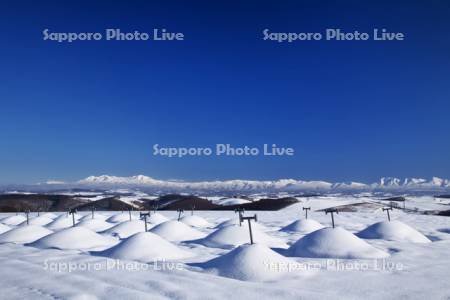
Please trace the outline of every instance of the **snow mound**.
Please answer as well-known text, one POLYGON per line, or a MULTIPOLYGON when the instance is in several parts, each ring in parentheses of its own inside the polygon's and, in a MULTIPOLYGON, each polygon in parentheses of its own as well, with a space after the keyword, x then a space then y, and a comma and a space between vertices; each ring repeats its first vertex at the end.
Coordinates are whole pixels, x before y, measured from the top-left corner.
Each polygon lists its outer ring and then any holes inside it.
POLYGON ((229 220, 222 222, 215 227, 216 229, 228 226, 235 225, 239 225, 239 220, 237 219, 229 219, 229 220))
MULTIPOLYGON (((102 232, 104 234, 106 234, 116 236, 122 239, 122 238, 126 238, 139 232, 144 232, 145 230, 145 225, 144 221, 138 220, 134 220, 132 221, 128 221, 120 223, 102 232)), ((146 225, 149 227, 152 225, 148 224, 146 225)))
MULTIPOLYGON (((107 218, 107 217, 103 215, 98 213, 94 213, 94 219, 97 220, 105 221, 107 218)), ((91 220, 93 219, 91 213, 90 213, 86 215, 81 218, 80 221, 91 220)))
POLYGON ((167 221, 156 226, 150 230, 152 232, 170 241, 182 241, 199 239, 204 237, 204 234, 197 230, 181 222, 177 221, 167 221))
MULTIPOLYGON (((249 230, 247 224, 243 224, 242 226, 234 225, 222 227, 215 231, 211 233, 203 239, 196 242, 208 247, 219 248, 233 248, 233 247, 248 243, 250 242, 249 230)), ((287 244, 275 238, 270 236, 254 227, 252 223, 252 228, 253 238, 254 242, 272 247, 287 248, 287 244)))
POLYGON ((353 234, 340 227, 335 228, 324 228, 313 232, 301 238, 288 249, 289 253, 293 256, 320 258, 339 258, 348 259, 359 258, 363 259, 376 258, 384 258, 389 256, 389 254, 385 252, 375 248, 366 242, 360 239, 353 234))
MULTIPOLYGON (((73 221, 72 216, 62 215, 50 223, 46 225, 47 228, 53 230, 59 230, 71 227, 73 227, 73 221)), ((75 224, 78 222, 76 218, 75 220, 75 224)))
POLYGON ((117 240, 111 237, 103 236, 92 231, 84 227, 72 227, 48 235, 42 238, 37 240, 29 245, 37 248, 55 248, 63 250, 76 250, 93 249, 109 247, 117 243, 117 240))
MULTIPOLYGON (((119 223, 123 222, 130 221, 129 213, 127 212, 123 212, 125 213, 120 213, 112 216, 105 220, 108 222, 115 223, 119 223)), ((136 220, 136 218, 132 213, 131 218, 131 220, 136 220)))
POLYGON ((248 245, 242 245, 226 254, 213 259, 204 263, 198 264, 201 267, 207 271, 219 275, 245 281, 262 281, 273 280, 282 276, 289 269, 277 268, 277 266, 287 266, 296 263, 289 259, 275 252, 264 245, 260 244, 256 244, 248 245))
POLYGON ((26 221, 26 217, 23 215, 13 215, 15 216, 10 216, 2 219, 1 222, 2 223, 6 225, 15 226, 20 224, 26 221))
POLYGON ((10 230, 12 229, 8 226, 0 223, 0 234, 1 234, 9 230, 10 230))
POLYGON ((239 205, 253 202, 245 199, 237 198, 224 198, 226 199, 221 199, 217 201, 215 201, 215 204, 224 205, 222 206, 239 205))
POLYGON ((0 234, 0 243, 15 243, 20 244, 33 242, 39 239, 52 233, 52 231, 40 226, 36 225, 29 225, 27 226, 23 226, 15 228, 0 234))
POLYGON ((406 224, 396 220, 392 221, 385 221, 376 223, 359 232, 357 235, 362 238, 371 239, 382 239, 394 241, 404 241, 418 243, 427 243, 431 242, 428 238, 421 233, 406 224))
MULTIPOLYGON (((218 224, 215 228, 217 229, 222 228, 228 226, 239 226, 239 218, 233 218, 218 224)), ((254 228, 261 231, 267 231, 267 228, 259 222, 252 222, 252 228, 254 228)), ((242 222, 242 226, 246 226, 248 229, 248 226, 247 221, 243 221, 245 222, 242 222)))
MULTIPOLYGON (((66 212, 58 216, 55 220, 60 220, 70 218, 71 221, 73 217, 72 214, 69 214, 66 212)), ((82 216, 80 216, 80 215, 76 213, 74 216, 75 216, 75 221, 76 221, 80 220, 82 216)))
POLYGON ((152 213, 148 219, 147 217, 147 222, 155 225, 160 224, 169 220, 169 219, 162 215, 158 213, 152 213))
POLYGON ((181 249, 159 236, 150 232, 140 232, 131 236, 109 249, 99 252, 93 252, 92 254, 118 259, 139 261, 145 263, 153 262, 156 260, 172 260, 185 258, 193 256, 191 253, 181 249))
POLYGON ((314 220, 310 219, 299 219, 280 229, 280 231, 289 232, 298 232, 303 234, 307 234, 320 229, 324 228, 324 226, 318 222, 314 220))
POLYGON ((106 222, 106 221, 99 219, 88 219, 84 220, 82 218, 80 222, 75 225, 77 226, 81 226, 89 229, 96 232, 104 231, 114 226, 114 224, 106 222))
POLYGON ((49 212, 45 213, 39 216, 49 218, 51 219, 54 219, 58 217, 58 216, 52 213, 49 212))
POLYGON ((208 221, 203 218, 199 216, 193 215, 189 215, 191 216, 186 216, 180 219, 181 222, 185 223, 185 224, 193 227, 197 227, 201 228, 210 227, 212 226, 208 221))
MULTIPOLYGON (((27 225, 35 225, 44 226, 54 221, 53 219, 43 216, 40 216, 32 218, 29 219, 29 224, 27 225)), ((20 224, 20 225, 24 225, 26 226, 27 224, 26 219, 25 221, 20 224)))

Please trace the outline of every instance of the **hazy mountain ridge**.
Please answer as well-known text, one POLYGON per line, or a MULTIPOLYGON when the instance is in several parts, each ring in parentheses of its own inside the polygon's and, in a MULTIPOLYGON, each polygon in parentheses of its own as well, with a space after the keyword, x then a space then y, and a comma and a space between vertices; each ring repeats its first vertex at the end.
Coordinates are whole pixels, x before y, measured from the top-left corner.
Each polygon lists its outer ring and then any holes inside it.
POLYGON ((450 180, 434 177, 429 180, 418 178, 409 178, 401 179, 393 177, 383 177, 376 183, 369 184, 357 182, 348 182, 334 183, 323 181, 307 181, 291 179, 284 179, 269 181, 247 180, 203 181, 195 182, 164 180, 159 180, 143 175, 124 177, 105 175, 99 176, 90 176, 75 183, 84 186, 140 186, 167 189, 208 190, 284 190, 288 191, 299 190, 322 190, 326 191, 339 190, 443 190, 450 189, 450 180))

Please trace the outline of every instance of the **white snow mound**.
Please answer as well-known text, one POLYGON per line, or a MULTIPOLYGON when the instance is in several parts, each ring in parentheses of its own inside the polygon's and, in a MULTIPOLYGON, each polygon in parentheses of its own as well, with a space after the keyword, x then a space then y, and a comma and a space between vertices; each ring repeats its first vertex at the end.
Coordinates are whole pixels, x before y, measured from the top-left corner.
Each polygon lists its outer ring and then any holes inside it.
POLYGON ((101 219, 85 219, 84 221, 82 218, 80 222, 75 225, 77 226, 81 226, 89 229, 96 232, 104 231, 116 225, 109 223, 101 219))
POLYGON ((2 219, 1 222, 2 223, 6 225, 13 226, 19 225, 25 221, 26 221, 26 217, 22 215, 13 215, 15 216, 10 216, 2 219))
MULTIPOLYGON (((145 230, 145 225, 144 221, 138 220, 134 220, 132 221, 128 221, 120 223, 102 232, 104 234, 106 234, 118 237, 122 239, 122 238, 126 238, 139 232, 144 232, 145 230)), ((148 225, 147 223, 148 229, 152 226, 149 224, 148 225)))
POLYGON ((152 224, 156 225, 160 224, 169 220, 169 219, 162 215, 163 214, 157 213, 152 213, 148 219, 147 217, 147 222, 152 224))
POLYGON ((94 212, 94 218, 92 218, 92 214, 90 213, 84 216, 80 219, 80 221, 89 220, 98 220, 105 221, 108 217, 103 215, 103 214, 98 213, 94 212))
POLYGON ((348 259, 359 258, 363 259, 376 258, 384 258, 389 256, 389 254, 374 247, 341 227, 333 228, 324 228, 313 232, 301 238, 288 249, 291 256, 309 257, 316 258, 339 258, 348 259))
POLYGON ((203 218, 199 216, 193 215, 189 215, 191 216, 186 216, 180 219, 180 221, 190 226, 195 227, 203 228, 212 226, 208 221, 203 218))
POLYGON ((39 216, 49 218, 51 219, 54 219, 58 217, 57 215, 49 212, 45 213, 39 216))
POLYGON ((0 223, 0 234, 1 234, 7 231, 11 230, 11 227, 8 226, 0 223))
POLYGON ((193 256, 193 254, 187 251, 181 249, 159 236, 150 232, 140 232, 131 236, 109 249, 99 252, 94 252, 91 254, 104 256, 116 259, 139 261, 145 263, 153 262, 156 260, 173 260, 185 258, 193 256))
POLYGON ((288 270, 287 265, 296 263, 289 259, 275 252, 264 245, 258 243, 251 245, 248 244, 239 246, 228 253, 201 264, 198 265, 209 272, 219 275, 245 281, 262 281, 273 280, 279 278, 288 270), (278 268, 278 266, 285 266, 285 268, 278 268))
POLYGON ((280 229, 280 231, 289 232, 296 232, 304 234, 307 234, 320 229, 324 228, 324 226, 318 222, 314 220, 310 219, 299 219, 280 229))
MULTIPOLYGON (((50 223, 46 225, 47 228, 55 231, 71 227, 73 227, 73 221, 72 216, 62 215, 50 223)), ((77 224, 77 219, 75 219, 75 224, 77 224)))
POLYGON ((27 226, 21 226, 10 230, 0 234, 0 243, 14 243, 21 244, 33 242, 39 239, 52 233, 52 231, 40 226, 36 225, 29 225, 27 226))
POLYGON ((113 245, 117 243, 117 240, 112 237, 103 236, 92 231, 84 227, 72 227, 48 235, 28 245, 33 247, 42 248, 55 248, 65 250, 75 250, 96 249, 100 248, 104 249, 113 245))
MULTIPOLYGON (((208 247, 221 248, 233 248, 233 247, 248 243, 250 242, 250 238, 248 226, 245 222, 242 226, 236 225, 227 226, 220 228, 215 231, 211 233, 203 239, 195 242, 197 242, 204 245, 208 247)), ((254 228, 252 222, 252 229, 253 239, 255 243, 263 244, 267 246, 272 247, 287 248, 287 244, 275 238, 270 236, 256 228, 254 228)))
POLYGON ((359 232, 357 235, 362 238, 369 239, 381 239, 393 241, 402 241, 418 243, 427 243, 431 242, 428 238, 421 233, 409 226, 397 220, 392 221, 385 221, 376 223, 359 232))
POLYGON ((150 230, 152 232, 170 241, 183 241, 199 239, 204 237, 204 234, 197 230, 179 221, 167 221, 156 226, 150 230))
MULTIPOLYGON (((105 221, 109 222, 114 223, 119 223, 127 221, 130 221, 130 217, 128 212, 125 212, 121 213, 114 215, 110 217, 105 221)), ((136 220, 136 218, 132 213, 131 218, 131 220, 136 220)))

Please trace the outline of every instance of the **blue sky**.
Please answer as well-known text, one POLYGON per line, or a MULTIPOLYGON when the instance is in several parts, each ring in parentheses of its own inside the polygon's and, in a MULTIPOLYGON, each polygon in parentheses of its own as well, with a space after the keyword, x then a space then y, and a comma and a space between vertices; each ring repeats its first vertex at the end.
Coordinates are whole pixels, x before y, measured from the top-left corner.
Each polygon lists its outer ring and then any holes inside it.
POLYGON ((322 1, 224 2, 195 1, 188 5, 182 1, 133 1, 111 4, 107 1, 34 2, 20 1, 3 1, 0 5, 0 104, 0 183, 31 183, 50 179, 75 180, 91 175, 109 174, 125 176, 143 174, 163 179, 203 180, 208 179, 267 179, 290 178, 372 182, 383 176, 412 177, 450 177, 449 73, 450 65, 450 4, 444 0, 415 3, 408 1, 370 1, 364 4, 359 1, 322 1), (406 33, 406 40, 401 42, 361 42, 317 41, 279 44, 262 40, 262 31, 265 27, 275 31, 322 32, 328 27, 371 32, 375 27, 406 33), (175 147, 210 147, 218 143, 259 147, 266 143, 295 148, 295 157, 196 157, 177 159, 152 156, 152 147, 155 143, 175 147), (45 27, 55 32, 103 32, 105 28, 147 31, 157 28, 183 32, 186 37, 184 42, 115 42, 109 41, 58 43, 41 40, 45 27))

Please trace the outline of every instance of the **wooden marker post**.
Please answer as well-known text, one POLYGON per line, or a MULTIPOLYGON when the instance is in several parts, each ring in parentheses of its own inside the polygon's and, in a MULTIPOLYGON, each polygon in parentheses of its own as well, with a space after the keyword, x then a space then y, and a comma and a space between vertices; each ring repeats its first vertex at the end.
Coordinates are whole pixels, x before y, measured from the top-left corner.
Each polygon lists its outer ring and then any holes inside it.
POLYGON ((178 221, 180 221, 181 217, 181 216, 184 212, 184 210, 182 209, 177 209, 178 215, 178 221))
POLYGON ((240 207, 236 209, 235 208, 235 213, 239 213, 239 226, 242 226, 242 218, 245 211, 245 209, 241 207, 240 207))
POLYGON ((29 216, 30 210, 28 210, 25 212, 26 216, 26 222, 28 226, 29 224, 29 216))
POLYGON ((191 208, 191 216, 194 215, 195 205, 192 205, 191 208))
POLYGON ((250 239, 250 243, 252 244, 254 243, 253 238, 252 230, 251 225, 251 220, 257 221, 257 216, 256 214, 252 217, 245 217, 241 215, 240 216, 240 222, 244 222, 242 221, 246 220, 248 221, 249 231, 250 239))
POLYGON ((73 215, 72 216, 73 223, 73 227, 75 227, 75 215, 77 212, 77 210, 75 209, 70 209, 69 214, 73 215))
POLYGON ((389 211, 394 209, 391 208, 393 207, 385 207, 383 208, 382 209, 382 210, 387 212, 388 221, 390 222, 390 215, 389 211))
POLYGON ((94 219, 94 212, 96 209, 95 205, 94 207, 93 205, 91 208, 92 219, 94 219))
POLYGON ((308 210, 311 210, 311 207, 303 207, 303 209, 305 212, 305 218, 308 219, 308 210))
POLYGON ((336 209, 326 209, 325 212, 326 214, 330 213, 331 215, 332 223, 332 227, 335 228, 334 215, 334 213, 339 214, 339 211, 336 209))
POLYGON ((128 207, 129 217, 129 221, 133 220, 132 219, 131 210, 133 209, 129 208, 128 207))
POLYGON ((140 216, 141 220, 142 218, 144 219, 145 227, 145 232, 147 232, 147 216, 148 218, 150 216, 150 212, 144 213, 140 212, 140 216))

